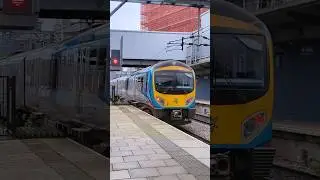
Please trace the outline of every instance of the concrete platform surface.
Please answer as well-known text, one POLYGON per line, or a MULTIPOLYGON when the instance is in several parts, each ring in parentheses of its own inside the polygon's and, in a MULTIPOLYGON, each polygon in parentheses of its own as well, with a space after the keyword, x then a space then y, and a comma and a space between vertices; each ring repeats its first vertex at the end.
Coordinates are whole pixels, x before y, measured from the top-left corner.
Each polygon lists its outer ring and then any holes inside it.
POLYGON ((0 179, 7 180, 105 180, 109 175, 109 165, 107 159, 101 155, 69 139, 63 138, 59 139, 39 139, 17 140, 0 140, 0 179))
POLYGON ((273 129, 275 130, 279 130, 287 132, 302 134, 314 136, 320 136, 320 123, 312 122, 306 122, 288 121, 274 121, 273 124, 273 129))
POLYGON ((111 147, 110 157, 111 179, 124 179, 159 180, 163 179, 170 180, 192 180, 197 179, 199 180, 210 179, 210 146, 195 138, 156 118, 132 106, 111 106, 110 127, 111 135, 110 139, 111 147))
POLYGON ((196 102, 198 104, 210 105, 210 101, 206 100, 197 99, 196 102))

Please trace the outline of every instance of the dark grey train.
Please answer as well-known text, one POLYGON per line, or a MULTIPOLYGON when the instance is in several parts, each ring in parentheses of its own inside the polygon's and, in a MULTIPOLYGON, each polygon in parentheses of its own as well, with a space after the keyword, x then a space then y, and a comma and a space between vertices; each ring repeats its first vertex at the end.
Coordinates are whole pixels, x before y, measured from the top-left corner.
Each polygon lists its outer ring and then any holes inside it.
POLYGON ((0 60, 0 76, 16 76, 16 106, 23 105, 25 100, 26 106, 38 106, 52 115, 59 115, 59 118, 77 118, 92 124, 95 124, 101 127, 107 127, 107 118, 105 110, 106 92, 106 87, 108 87, 109 75, 106 75, 106 60, 109 55, 109 47, 107 47, 109 39, 109 23, 92 29, 59 44, 14 55, 10 57, 0 60), (56 114, 57 110, 61 113, 56 114))

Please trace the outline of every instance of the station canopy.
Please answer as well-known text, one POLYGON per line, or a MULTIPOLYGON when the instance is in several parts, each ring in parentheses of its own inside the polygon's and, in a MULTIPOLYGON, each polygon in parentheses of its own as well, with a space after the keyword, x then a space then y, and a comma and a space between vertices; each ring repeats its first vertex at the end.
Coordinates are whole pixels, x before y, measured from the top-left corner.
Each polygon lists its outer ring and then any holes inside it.
POLYGON ((135 3, 148 4, 154 4, 169 5, 184 6, 195 7, 210 8, 210 0, 112 0, 110 1, 127 2, 135 3))

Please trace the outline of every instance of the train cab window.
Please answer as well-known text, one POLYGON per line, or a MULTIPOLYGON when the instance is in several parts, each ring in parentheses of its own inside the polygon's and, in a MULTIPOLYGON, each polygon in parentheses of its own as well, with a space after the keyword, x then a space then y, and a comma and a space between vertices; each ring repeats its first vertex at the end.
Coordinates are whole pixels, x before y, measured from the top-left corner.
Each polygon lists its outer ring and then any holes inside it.
POLYGON ((236 88, 245 89, 264 89, 266 85, 266 78, 267 74, 266 63, 266 48, 264 45, 264 40, 263 36, 253 35, 242 35, 220 34, 215 34, 215 40, 213 46, 214 46, 215 64, 215 74, 214 83, 216 87, 232 89, 236 88), (230 51, 226 51, 227 48, 230 51))
POLYGON ((186 94, 192 92, 194 88, 194 79, 193 74, 192 72, 176 71, 169 71, 165 70, 167 71, 159 71, 155 72, 155 85, 156 91, 157 91, 164 94, 186 94))

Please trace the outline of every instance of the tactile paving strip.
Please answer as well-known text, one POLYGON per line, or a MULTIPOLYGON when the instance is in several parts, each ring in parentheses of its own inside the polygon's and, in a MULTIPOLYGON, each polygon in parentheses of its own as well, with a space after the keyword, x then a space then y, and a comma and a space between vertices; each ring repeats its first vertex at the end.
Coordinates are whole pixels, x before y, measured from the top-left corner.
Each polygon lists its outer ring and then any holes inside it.
POLYGON ((159 132, 149 125, 142 120, 137 114, 132 112, 125 107, 121 106, 123 107, 119 107, 120 110, 133 120, 134 123, 143 131, 148 135, 160 146, 173 158, 189 173, 196 177, 199 180, 209 180, 210 178, 210 169, 194 157, 178 146, 159 132))
POLYGON ((39 140, 34 139, 31 139, 27 140, 22 140, 23 143, 34 153, 40 158, 42 159, 45 164, 55 170, 59 175, 63 177, 64 180, 92 180, 96 179, 92 177, 72 163, 50 148, 50 146, 43 142, 39 140))

